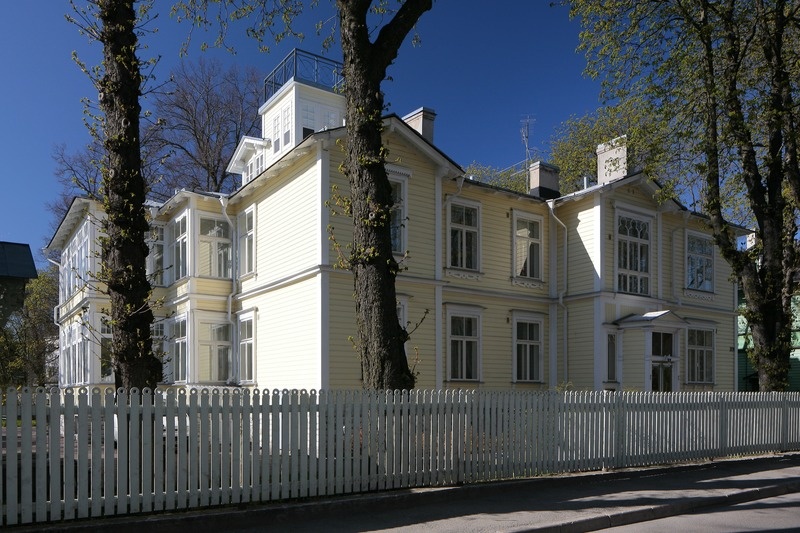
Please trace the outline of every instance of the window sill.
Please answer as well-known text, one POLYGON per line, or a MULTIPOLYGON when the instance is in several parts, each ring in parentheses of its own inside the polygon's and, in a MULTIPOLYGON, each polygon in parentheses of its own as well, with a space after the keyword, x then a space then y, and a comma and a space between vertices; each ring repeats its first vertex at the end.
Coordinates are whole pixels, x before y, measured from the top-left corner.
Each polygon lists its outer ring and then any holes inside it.
POLYGON ((445 383, 467 383, 478 384, 482 383, 482 381, 478 379, 456 378, 451 378, 447 380, 445 380, 445 383))
POLYGON ((512 285, 519 286, 526 288, 535 289, 539 289, 543 288, 545 284, 542 280, 532 278, 518 277, 516 276, 511 278, 512 285))
POLYGON ((685 288, 683 291, 683 295, 688 298, 690 298, 705 301, 714 301, 715 297, 715 293, 710 291, 705 291, 693 289, 685 288))
POLYGON ((252 271, 241 275, 239 276, 238 280, 242 282, 245 281, 252 279, 257 277, 257 273, 256 271, 252 271))
POLYGON ((520 385, 545 385, 546 383, 542 380, 516 380, 511 382, 513 383, 511 384, 520 385))
POLYGON ((450 277, 454 277, 459 279, 474 280, 480 280, 484 274, 476 270, 453 268, 455 267, 449 267, 445 269, 445 275, 450 277))

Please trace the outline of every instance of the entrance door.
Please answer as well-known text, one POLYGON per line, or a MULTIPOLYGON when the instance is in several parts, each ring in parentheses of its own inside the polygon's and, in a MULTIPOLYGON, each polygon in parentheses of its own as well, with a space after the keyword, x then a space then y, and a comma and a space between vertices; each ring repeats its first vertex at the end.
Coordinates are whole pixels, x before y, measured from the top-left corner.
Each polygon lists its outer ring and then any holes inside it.
POLYGON ((652 332, 651 373, 651 390, 658 392, 671 392, 673 389, 673 374, 672 370, 673 362, 673 334, 664 332, 652 332))

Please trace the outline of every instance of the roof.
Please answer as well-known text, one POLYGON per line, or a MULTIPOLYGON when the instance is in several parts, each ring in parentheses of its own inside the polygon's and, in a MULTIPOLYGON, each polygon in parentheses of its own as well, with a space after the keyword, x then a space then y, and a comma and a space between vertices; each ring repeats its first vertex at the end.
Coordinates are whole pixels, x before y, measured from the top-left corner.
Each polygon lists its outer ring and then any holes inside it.
MULTIPOLYGON (((307 137, 264 170, 260 175, 243 185, 230 195, 231 201, 236 201, 252 193, 254 189, 262 183, 264 178, 273 175, 289 165, 292 160, 307 152, 314 143, 346 137, 346 125, 315 132, 307 137)), ((424 155, 450 170, 449 174, 453 177, 463 175, 464 171, 458 164, 432 143, 426 139, 396 114, 390 114, 383 117, 384 131, 390 133, 396 133, 409 142, 424 155)), ((244 140, 240 142, 239 147, 243 147, 244 140)))
POLYGON ((0 277, 32 279, 38 276, 29 245, 20 243, 0 242, 0 277))

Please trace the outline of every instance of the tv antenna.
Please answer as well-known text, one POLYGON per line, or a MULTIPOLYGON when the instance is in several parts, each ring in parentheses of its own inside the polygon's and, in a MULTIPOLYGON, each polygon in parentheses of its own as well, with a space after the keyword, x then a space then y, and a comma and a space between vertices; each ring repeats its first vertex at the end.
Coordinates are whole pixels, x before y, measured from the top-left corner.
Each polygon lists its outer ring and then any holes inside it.
POLYGON ((531 149, 529 145, 529 138, 531 127, 535 123, 535 119, 529 114, 523 115, 520 121, 521 125, 520 130, 521 134, 522 142, 525 148, 525 157, 526 165, 530 161, 531 157, 531 149))

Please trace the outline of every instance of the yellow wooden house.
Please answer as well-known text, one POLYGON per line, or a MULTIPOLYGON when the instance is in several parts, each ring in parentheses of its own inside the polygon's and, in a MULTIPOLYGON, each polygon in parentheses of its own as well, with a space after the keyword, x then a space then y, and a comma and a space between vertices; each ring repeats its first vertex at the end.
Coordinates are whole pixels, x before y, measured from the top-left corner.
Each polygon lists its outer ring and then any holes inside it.
MULTIPOLYGON (((387 169, 395 197, 392 225, 393 247, 404 268, 397 279, 399 319, 415 331, 405 347, 419 387, 545 390, 565 387, 600 390, 735 390, 736 292, 728 267, 714 246, 705 218, 673 201, 656 202, 657 183, 627 169, 623 138, 598 147, 598 184, 572 194, 559 195, 557 169, 542 162, 530 165, 530 192, 524 195, 475 181, 434 145, 434 112, 424 107, 404 117, 384 117, 384 142, 389 151, 387 169)), ((330 200, 349 191, 340 169, 346 140, 340 64, 321 57, 295 50, 266 79, 265 103, 261 106, 262 138, 244 137, 239 144, 227 170, 242 176, 242 187, 229 195, 180 190, 165 203, 153 204, 150 267, 155 296, 161 300, 153 335, 164 358, 164 385, 307 389, 361 388, 360 364, 351 342, 355 329, 352 275, 339 267, 336 245, 350 241, 352 220, 332 212, 330 200)), ((113 383, 107 340, 112 332, 102 319, 108 301, 89 280, 97 264, 98 221, 103 216, 98 203, 77 199, 48 246, 61 251, 61 299, 54 315, 61 328, 60 384, 65 387, 113 383)))

